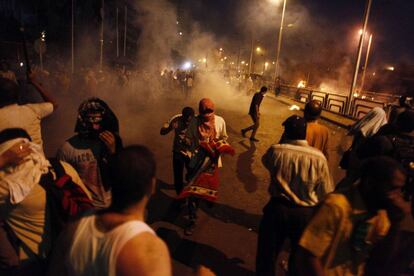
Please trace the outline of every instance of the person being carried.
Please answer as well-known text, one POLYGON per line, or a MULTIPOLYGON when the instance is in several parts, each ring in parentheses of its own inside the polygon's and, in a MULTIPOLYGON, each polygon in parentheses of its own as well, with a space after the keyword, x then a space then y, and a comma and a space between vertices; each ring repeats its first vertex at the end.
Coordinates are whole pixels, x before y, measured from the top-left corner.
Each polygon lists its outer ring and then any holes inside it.
POLYGON ((259 140, 255 138, 255 136, 260 124, 260 106, 263 99, 267 91, 267 87, 263 86, 261 88, 259 92, 255 93, 253 97, 250 106, 248 115, 249 114, 250 115, 252 119, 254 124, 248 127, 241 130, 242 137, 246 137, 246 132, 251 131, 252 131, 250 138, 250 140, 254 142, 258 142, 259 140))

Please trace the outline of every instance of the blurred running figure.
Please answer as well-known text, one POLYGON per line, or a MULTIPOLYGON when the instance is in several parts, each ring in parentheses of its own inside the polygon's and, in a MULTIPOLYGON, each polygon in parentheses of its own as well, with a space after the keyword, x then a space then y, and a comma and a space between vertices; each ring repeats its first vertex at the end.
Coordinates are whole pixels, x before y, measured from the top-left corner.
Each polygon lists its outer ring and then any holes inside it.
POLYGON ((262 101, 267 91, 267 87, 263 86, 260 90, 259 92, 255 93, 255 95, 253 96, 248 114, 250 115, 252 119, 254 124, 248 127, 241 130, 242 137, 246 137, 246 132, 251 131, 252 131, 252 133, 250 137, 250 140, 254 142, 258 142, 259 140, 255 138, 255 136, 260 124, 260 113, 259 109, 262 101))

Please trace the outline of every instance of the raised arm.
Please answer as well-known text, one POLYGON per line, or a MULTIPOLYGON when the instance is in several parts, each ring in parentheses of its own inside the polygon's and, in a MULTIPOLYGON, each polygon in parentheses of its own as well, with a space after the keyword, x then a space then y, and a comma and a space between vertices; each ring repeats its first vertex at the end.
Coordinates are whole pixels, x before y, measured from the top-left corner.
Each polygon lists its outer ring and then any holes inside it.
POLYGON ((174 128, 173 123, 165 123, 160 130, 160 135, 165 135, 172 131, 174 128))
POLYGON ((57 102, 50 95, 50 94, 40 83, 36 81, 34 73, 30 73, 29 75, 29 79, 30 83, 34 86, 45 102, 50 102, 53 106, 53 107, 55 110, 58 106, 57 102))

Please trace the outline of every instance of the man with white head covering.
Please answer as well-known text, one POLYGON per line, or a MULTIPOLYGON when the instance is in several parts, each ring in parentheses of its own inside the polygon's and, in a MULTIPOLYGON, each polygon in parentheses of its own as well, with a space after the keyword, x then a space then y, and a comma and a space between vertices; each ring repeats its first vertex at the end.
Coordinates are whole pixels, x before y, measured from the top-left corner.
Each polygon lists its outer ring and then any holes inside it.
POLYGON ((368 112, 365 116, 354 124, 349 131, 348 135, 355 135, 353 136, 361 135, 366 138, 370 137, 377 133, 380 128, 387 123, 387 117, 385 111, 380 107, 375 107, 368 112))
MULTIPOLYGON (((46 215, 46 191, 41 185, 42 177, 49 172, 50 163, 44 156, 41 146, 31 141, 31 137, 22 129, 7 129, 0 132, 0 156, 17 145, 24 151, 28 148, 31 152, 24 159, 16 164, 9 163, 0 168, 0 276, 9 265, 19 266, 19 271, 30 271, 30 275, 36 275, 36 269, 41 269, 40 263, 50 252, 51 246, 50 217, 46 215), (12 248, 11 243, 4 231, 4 226, 10 229, 10 232, 19 240, 17 248, 12 248), (11 260, 13 253, 17 256, 15 261, 11 260), (10 251, 11 248, 16 251, 10 251)), ((66 174, 71 177, 72 181, 81 187, 86 194, 88 193, 80 178, 74 169, 68 163, 60 162, 66 174)))
POLYGON ((353 175, 358 169, 360 165, 360 162, 357 156, 357 152, 359 147, 365 142, 367 138, 371 137, 377 133, 381 127, 387 124, 387 116, 384 110, 380 107, 375 107, 366 114, 366 115, 354 124, 350 129, 348 133, 349 136, 354 136, 352 144, 350 149, 346 152, 344 154, 340 163, 340 167, 347 170, 347 176, 353 175))

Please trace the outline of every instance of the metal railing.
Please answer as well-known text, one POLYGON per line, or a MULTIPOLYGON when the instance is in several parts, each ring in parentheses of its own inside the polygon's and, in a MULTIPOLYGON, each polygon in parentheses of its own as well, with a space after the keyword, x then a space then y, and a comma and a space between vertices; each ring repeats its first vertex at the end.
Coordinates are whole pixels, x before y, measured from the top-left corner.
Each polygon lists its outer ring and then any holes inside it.
MULTIPOLYGON (((380 107, 385 108, 390 104, 394 102, 399 96, 395 95, 382 93, 364 92, 362 96, 358 97, 355 97, 350 101, 348 96, 336 93, 333 93, 305 88, 300 88, 288 85, 280 85, 280 94, 301 102, 305 103, 311 100, 321 101, 323 109, 335 113, 345 116, 358 119, 362 117, 374 107, 380 107), (348 105, 351 105, 349 109, 351 113, 347 114, 348 105), (374 98, 379 100, 373 100, 374 98)), ((268 87, 274 91, 274 84, 267 83, 268 87)))

